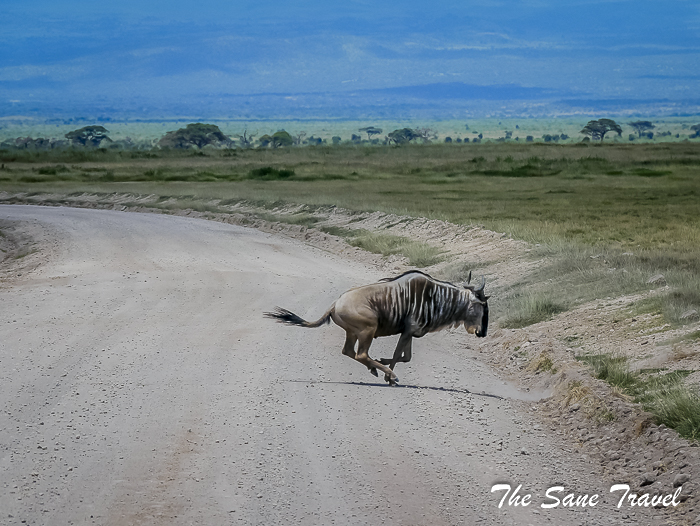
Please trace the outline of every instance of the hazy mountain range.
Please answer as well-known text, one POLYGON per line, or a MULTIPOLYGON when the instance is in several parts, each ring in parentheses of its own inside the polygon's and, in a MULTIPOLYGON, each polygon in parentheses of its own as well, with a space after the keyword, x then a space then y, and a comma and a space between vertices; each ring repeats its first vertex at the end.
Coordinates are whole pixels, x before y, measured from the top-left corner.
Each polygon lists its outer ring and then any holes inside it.
POLYGON ((124 0, 118 3, 96 3, 85 0, 6 2, 0 22, 0 117, 20 115, 48 118, 92 117, 115 118, 343 119, 386 118, 550 117, 560 115, 696 115, 700 110, 700 4, 690 0, 663 3, 653 0, 478 0, 386 3, 364 0, 313 2, 306 0, 271 0, 264 2, 214 0, 197 4, 176 0, 124 0))

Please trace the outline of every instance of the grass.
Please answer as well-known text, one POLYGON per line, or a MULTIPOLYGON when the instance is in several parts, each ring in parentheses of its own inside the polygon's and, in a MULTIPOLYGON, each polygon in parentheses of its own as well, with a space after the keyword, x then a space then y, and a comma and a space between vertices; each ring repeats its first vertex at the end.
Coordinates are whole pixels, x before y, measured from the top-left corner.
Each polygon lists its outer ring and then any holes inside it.
POLYGON ((636 313, 660 314, 666 322, 670 323, 675 326, 692 323, 696 320, 692 319, 681 319, 682 314, 693 308, 697 309, 700 304, 700 284, 694 281, 682 288, 671 290, 655 297, 647 298, 637 302, 634 307, 636 313))
POLYGON ((326 232, 346 239, 349 244, 367 251, 385 256, 394 255, 401 255, 407 258, 411 266, 423 268, 436 264, 444 260, 443 252, 435 247, 425 243, 411 240, 405 237, 382 233, 371 232, 361 229, 354 230, 333 226, 321 227, 326 232))
POLYGON ((284 169, 277 169, 270 166, 266 166, 264 167, 257 168, 250 170, 248 176, 250 179, 269 180, 280 180, 287 179, 295 175, 294 170, 284 169))
MULTIPOLYGON (((681 323, 680 316, 688 308, 700 308, 700 142, 656 144, 553 145, 541 144, 418 145, 401 148, 353 146, 198 152, 168 151, 137 152, 101 151, 0 152, 5 169, 0 172, 0 192, 120 192, 171 197, 164 207, 212 207, 209 201, 230 202, 245 200, 261 204, 305 204, 318 207, 337 206, 359 211, 375 211, 448 220, 458 224, 476 224, 540 246, 531 255, 544 263, 537 273, 522 278, 511 290, 501 290, 493 300, 495 317, 510 327, 519 327, 547 319, 568 308, 590 300, 645 291, 653 287, 645 283, 652 274, 662 272, 671 288, 635 308, 660 313, 671 323, 681 323)), ((357 246, 382 254, 406 254, 412 265, 425 266, 439 262, 442 256, 435 247, 399 238, 348 232, 338 232, 357 246)), ((309 226, 315 224, 314 217, 278 214, 276 220, 309 226)), ((458 268, 447 279, 458 280, 461 276, 458 268)))
POLYGON ((632 371, 625 357, 604 354, 600 355, 584 355, 576 358, 590 366, 594 375, 614 386, 640 404, 648 411, 654 415, 658 423, 674 429, 682 436, 691 440, 700 440, 700 397, 697 391, 685 385, 682 380, 693 372, 683 370, 664 373, 657 371, 632 371))
POLYGON ((489 144, 454 147, 445 144, 404 147, 328 147, 270 150, 243 150, 232 158, 214 150, 196 158, 184 152, 153 151, 150 157, 131 157, 136 152, 94 151, 38 152, 0 152, 0 158, 6 165, 0 186, 7 189, 52 185, 112 191, 117 187, 138 193, 182 192, 203 197, 241 199, 342 206, 353 210, 394 212, 444 219, 460 224, 482 224, 491 229, 537 243, 566 240, 587 245, 603 244, 625 248, 661 248, 675 250, 693 243, 700 246, 700 227, 696 219, 700 213, 700 182, 697 175, 700 164, 700 143, 677 143, 666 145, 606 145, 599 147, 489 144), (59 165, 68 169, 44 174, 37 170, 53 170, 59 165), (96 170, 109 169, 111 178, 96 170))
POLYGON ((551 358, 547 353, 541 353, 540 355, 529 363, 526 369, 533 372, 550 372, 554 374, 558 371, 554 366, 553 360, 551 358))
POLYGON ((665 322, 675 326, 692 323, 693 319, 681 319, 682 314, 692 308, 700 309, 700 261, 696 257, 696 252, 691 250, 676 253, 666 250, 639 250, 627 252, 619 248, 593 247, 561 241, 538 247, 532 254, 540 263, 539 269, 530 274, 509 290, 502 292, 499 296, 501 317, 498 322, 505 327, 518 328, 550 319, 555 315, 577 305, 599 299, 612 298, 648 291, 658 287, 647 283, 650 276, 663 272, 669 287, 653 296, 634 302, 630 314, 659 314, 665 322))
POLYGON ((567 310, 567 305, 552 299, 550 295, 546 292, 540 291, 536 292, 526 291, 517 295, 506 303, 506 310, 499 322, 502 327, 509 328, 520 328, 551 319, 554 315, 567 310))

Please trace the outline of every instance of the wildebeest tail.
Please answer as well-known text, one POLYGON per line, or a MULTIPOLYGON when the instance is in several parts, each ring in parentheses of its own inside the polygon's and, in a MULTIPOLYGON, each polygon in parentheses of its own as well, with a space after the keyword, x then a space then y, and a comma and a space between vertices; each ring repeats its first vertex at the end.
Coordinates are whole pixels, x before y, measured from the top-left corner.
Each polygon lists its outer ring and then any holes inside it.
POLYGON ((281 323, 309 328, 315 328, 330 322, 333 306, 318 320, 314 322, 309 322, 288 310, 278 307, 277 306, 273 312, 266 312, 262 314, 268 318, 273 319, 281 323))

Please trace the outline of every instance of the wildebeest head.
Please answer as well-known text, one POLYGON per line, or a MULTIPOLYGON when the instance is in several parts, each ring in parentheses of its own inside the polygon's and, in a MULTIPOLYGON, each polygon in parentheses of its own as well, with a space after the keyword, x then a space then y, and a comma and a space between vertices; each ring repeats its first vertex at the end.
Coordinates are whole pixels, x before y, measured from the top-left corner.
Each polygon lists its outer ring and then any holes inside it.
POLYGON ((478 337, 484 337, 487 335, 489 311, 488 308, 488 302, 489 296, 486 296, 484 291, 485 285, 485 279, 482 275, 481 284, 478 286, 470 284, 471 278, 471 273, 470 271, 467 282, 464 286, 465 289, 471 290, 474 295, 474 300, 471 302, 470 309, 474 321, 470 324, 465 324, 465 328, 470 334, 474 334, 478 337))

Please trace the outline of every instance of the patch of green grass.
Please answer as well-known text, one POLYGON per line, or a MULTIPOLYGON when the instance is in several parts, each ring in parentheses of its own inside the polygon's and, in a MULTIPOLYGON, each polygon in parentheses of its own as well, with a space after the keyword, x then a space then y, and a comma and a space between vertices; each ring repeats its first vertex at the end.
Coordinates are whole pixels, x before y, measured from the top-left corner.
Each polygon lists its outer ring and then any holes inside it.
POLYGON ((624 393, 630 396, 646 410, 652 413, 658 423, 674 429, 682 436, 691 440, 700 440, 700 397, 697 391, 685 385, 682 380, 694 371, 679 370, 661 374, 654 370, 650 370, 634 372, 630 370, 628 360, 623 357, 603 354, 578 356, 577 359, 589 364, 595 376, 617 387, 624 393))
POLYGON ((348 238, 354 236, 357 232, 356 230, 350 229, 345 228, 333 225, 323 225, 318 228, 322 231, 332 235, 344 238, 348 238))
POLYGON ((295 175, 294 170, 286 169, 278 169, 271 166, 262 167, 253 169, 249 172, 248 177, 252 179, 266 180, 266 181, 287 179, 295 175))
POLYGON ((363 230, 354 230, 346 233, 345 237, 350 245, 374 253, 381 254, 385 256, 392 255, 401 255, 407 258, 411 266, 423 268, 436 264, 444 260, 444 256, 440 250, 428 244, 411 240, 407 238, 383 233, 376 233, 363 230))
POLYGON ((577 356, 576 359, 590 365, 596 378, 603 380, 614 386, 620 388, 623 392, 630 393, 637 388, 638 380, 638 376, 630 371, 626 358, 607 354, 601 354, 599 355, 585 355, 577 356))
POLYGON ((666 321, 676 325, 685 322, 680 318, 684 312, 692 308, 700 309, 700 261, 690 254, 675 254, 660 250, 638 250, 633 253, 604 247, 594 248, 567 242, 555 242, 540 247, 532 253, 534 257, 547 261, 529 279, 527 284, 518 283, 515 288, 533 288, 543 295, 556 298, 563 305, 571 307, 600 298, 621 296, 650 290, 656 287, 647 283, 650 276, 662 272, 671 288, 667 291, 637 302, 633 307, 635 314, 662 314, 666 321))
POLYGON ((478 279, 480 279, 473 269, 484 269, 489 267, 493 263, 489 261, 485 261, 481 262, 459 262, 447 265, 436 277, 454 283, 466 283, 471 273, 472 284, 478 279))
POLYGON ((671 174, 673 172, 666 170, 656 170, 645 168, 638 168, 633 170, 632 169, 632 173, 639 176, 648 177, 658 177, 671 174))
POLYGON ((427 267, 445 260, 442 251, 428 244, 411 240, 407 238, 384 233, 376 233, 361 229, 351 229, 330 225, 318 227, 324 232, 344 238, 349 244, 367 251, 384 255, 402 255, 408 259, 410 265, 417 267, 427 267))
POLYGON ((316 224, 319 220, 319 218, 304 212, 292 214, 268 214, 260 213, 256 214, 259 218, 274 222, 280 222, 288 224, 310 227, 316 224))
POLYGON ((691 309, 700 309, 700 282, 700 277, 696 276, 696 279, 689 283, 681 283, 679 287, 636 302, 632 307, 635 314, 658 314, 662 315, 665 321, 677 326, 694 322, 694 319, 681 319, 682 314, 691 309))
POLYGON ((671 340, 670 343, 679 343, 685 341, 691 341, 700 340, 700 330, 697 330, 687 334, 671 340))
POLYGON ((505 312, 499 322, 502 327, 511 328, 520 328, 551 319, 555 315, 567 310, 567 306, 552 299, 551 295, 541 292, 536 292, 528 291, 514 297, 510 302, 505 304, 505 312))
POLYGON ((69 168, 64 165, 56 165, 52 167, 43 167, 38 169, 37 172, 44 175, 56 175, 60 173, 70 172, 69 168))

